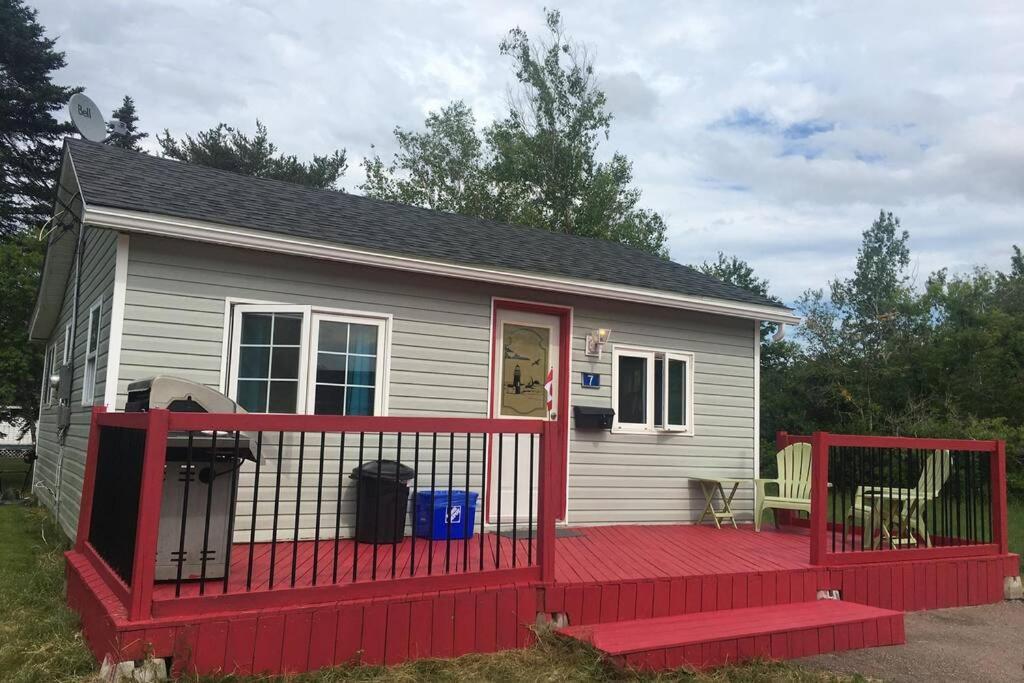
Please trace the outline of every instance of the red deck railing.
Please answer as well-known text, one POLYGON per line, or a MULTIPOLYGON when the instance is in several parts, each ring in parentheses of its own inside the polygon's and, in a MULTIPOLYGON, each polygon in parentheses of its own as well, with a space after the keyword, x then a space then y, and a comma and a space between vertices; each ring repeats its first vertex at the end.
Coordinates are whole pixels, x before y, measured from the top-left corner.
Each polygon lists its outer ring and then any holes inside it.
POLYGON ((850 435, 816 432, 812 435, 795 435, 779 432, 776 445, 781 449, 798 441, 812 444, 810 539, 811 563, 821 565, 840 565, 911 560, 1000 555, 1008 553, 1005 442, 995 441, 850 435))
POLYGON ((554 580, 555 521, 560 499, 562 426, 560 422, 461 418, 349 417, 309 415, 176 413, 155 409, 145 413, 108 413, 99 407, 93 411, 76 544, 125 607, 130 621, 209 609, 248 609, 487 585, 554 580), (362 486, 346 480, 347 468, 387 468, 386 459, 417 471, 407 487, 396 478, 376 479, 379 498, 369 499, 362 486), (419 514, 432 516, 441 498, 443 535, 404 536, 410 489, 413 524, 419 514), (473 526, 453 509, 460 496, 468 512, 470 494, 478 496, 473 526), (372 537, 355 539, 360 513, 373 516, 372 537), (166 519, 180 519, 180 527, 160 529, 162 508, 166 519), (255 460, 241 474, 245 451, 255 460), (165 489, 165 478, 177 477, 179 486, 165 489), (216 477, 231 485, 214 486, 216 477), (228 514, 227 534, 220 524, 228 514), (186 552, 200 542, 201 552, 186 552))

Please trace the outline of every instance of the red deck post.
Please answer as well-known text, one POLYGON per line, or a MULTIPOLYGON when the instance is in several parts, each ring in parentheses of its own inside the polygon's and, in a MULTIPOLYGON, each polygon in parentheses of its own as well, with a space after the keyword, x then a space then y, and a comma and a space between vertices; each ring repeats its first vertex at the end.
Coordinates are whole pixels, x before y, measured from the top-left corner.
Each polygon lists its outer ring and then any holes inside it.
POLYGON ((811 508, 810 563, 816 565, 824 564, 826 549, 828 478, 828 433, 817 431, 812 435, 812 457, 811 508))
POLYGON ((94 494, 101 426, 97 425, 97 415, 106 411, 105 406, 94 406, 91 413, 82 494, 80 501, 80 508, 75 541, 75 549, 80 552, 84 550, 85 542, 87 541, 91 522, 92 506, 94 494))
POLYGON ((129 611, 129 620, 147 619, 151 616, 152 598, 155 576, 155 567, 164 472, 168 426, 168 411, 161 409, 151 409, 148 415, 144 457, 140 487, 135 549, 134 553, 129 611))
POLYGON ((558 484, 560 480, 560 473, 561 458, 559 437, 562 433, 557 421, 548 421, 543 424, 541 435, 541 471, 539 483, 537 552, 542 581, 549 582, 554 580, 555 544, 555 524, 559 506, 558 484))
POLYGON ((995 449, 991 456, 995 459, 991 467, 991 487, 993 498, 991 502, 993 507, 992 516, 993 542, 998 545, 1000 554, 1005 554, 1009 552, 1008 541, 1007 481, 1006 472, 1006 446, 1005 441, 1000 440, 995 442, 995 449))

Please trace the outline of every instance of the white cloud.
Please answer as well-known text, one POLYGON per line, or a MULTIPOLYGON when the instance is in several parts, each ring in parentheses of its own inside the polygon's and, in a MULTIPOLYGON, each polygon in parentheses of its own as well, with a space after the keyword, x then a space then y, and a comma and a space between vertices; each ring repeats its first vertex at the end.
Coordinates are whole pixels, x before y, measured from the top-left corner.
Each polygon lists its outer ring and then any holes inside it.
MULTIPOLYGON (((616 117, 606 154, 617 148, 632 157, 645 205, 662 212, 669 224, 672 256, 683 263, 702 260, 721 250, 749 259, 786 299, 850 270, 861 230, 885 207, 902 216, 921 274, 938 267, 965 268, 977 263, 1005 268, 1011 243, 1024 241, 1024 52, 1024 6, 1017 2, 924 2, 890 3, 807 2, 786 6, 749 2, 637 3, 581 0, 561 4, 568 32, 588 44, 616 117)), ((62 80, 85 86, 92 97, 111 110, 126 92, 136 99, 145 129, 193 132, 223 121, 249 127, 260 116, 281 148, 305 156, 345 146, 353 162, 345 186, 359 184, 358 160, 374 143, 385 156, 391 152, 393 126, 418 127, 427 111, 459 98, 472 105, 481 124, 501 115, 512 72, 496 46, 506 30, 518 24, 535 36, 543 31, 542 3, 460 2, 300 3, 112 2, 77 3, 39 1, 40 19, 69 58, 62 80)))

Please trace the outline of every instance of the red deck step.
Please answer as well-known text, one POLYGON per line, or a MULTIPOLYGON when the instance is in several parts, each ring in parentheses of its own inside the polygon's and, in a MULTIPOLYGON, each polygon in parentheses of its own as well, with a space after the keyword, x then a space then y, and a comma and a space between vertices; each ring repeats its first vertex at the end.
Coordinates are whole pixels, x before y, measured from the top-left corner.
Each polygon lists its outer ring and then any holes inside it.
POLYGON ((903 613, 849 602, 822 600, 813 602, 736 609, 564 628, 559 633, 591 644, 611 657, 616 663, 638 669, 661 670, 683 667, 702 669, 759 658, 781 660, 857 648, 901 644, 905 642, 903 613))

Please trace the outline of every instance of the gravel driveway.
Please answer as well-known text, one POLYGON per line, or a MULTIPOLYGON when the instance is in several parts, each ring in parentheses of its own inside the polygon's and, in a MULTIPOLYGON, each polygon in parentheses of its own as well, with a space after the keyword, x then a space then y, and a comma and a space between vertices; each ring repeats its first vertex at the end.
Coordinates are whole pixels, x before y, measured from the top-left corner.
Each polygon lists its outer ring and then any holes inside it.
POLYGON ((796 660, 800 665, 810 669, 818 669, 851 674, 858 673, 868 678, 894 682, 925 681, 933 682, 954 680, 971 681, 1024 681, 1024 602, 1016 601, 984 606, 907 613, 905 617, 907 644, 903 646, 876 648, 824 655, 796 660))

